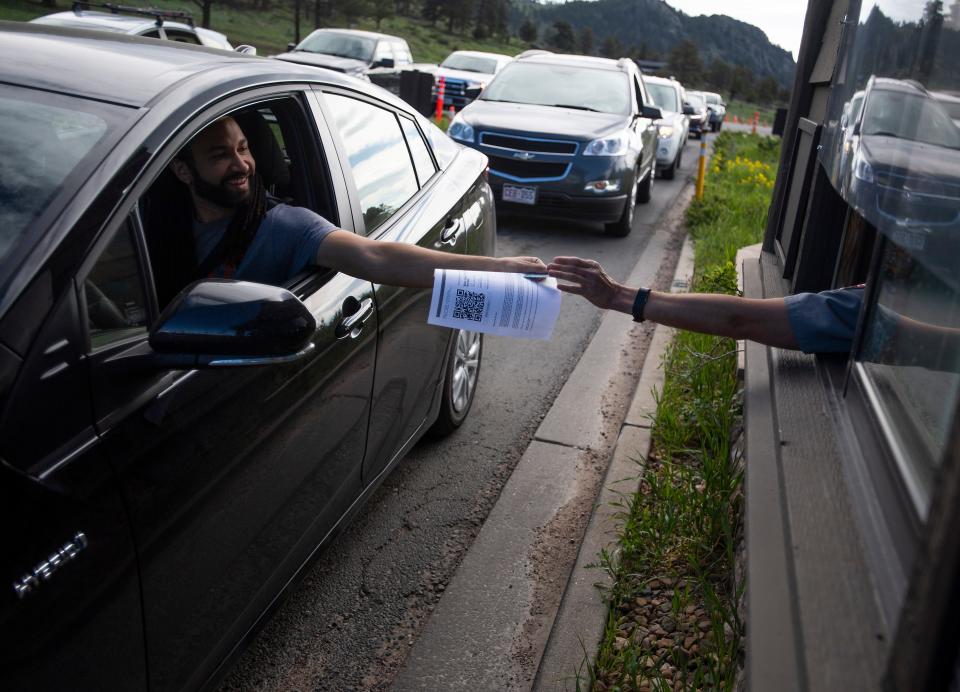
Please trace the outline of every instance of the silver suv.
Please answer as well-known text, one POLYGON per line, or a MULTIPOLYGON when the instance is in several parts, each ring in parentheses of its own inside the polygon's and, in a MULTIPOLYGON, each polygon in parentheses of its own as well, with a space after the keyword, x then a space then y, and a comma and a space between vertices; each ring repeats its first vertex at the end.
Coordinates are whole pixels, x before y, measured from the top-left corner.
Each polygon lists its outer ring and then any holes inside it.
MULTIPOLYGON (((71 11, 59 12, 32 19, 31 23, 113 32, 216 48, 224 50, 234 50, 226 36, 219 32, 195 26, 192 15, 187 12, 129 7, 107 3, 102 4, 75 2, 71 11), (90 8, 105 8, 106 12, 90 8)), ((239 52, 257 52, 250 46, 237 47, 239 52)))
POLYGON ((503 68, 480 95, 454 118, 447 133, 456 140, 489 156, 489 179, 501 211, 565 219, 576 218, 603 222, 610 235, 625 236, 631 231, 635 205, 651 198, 656 160, 656 120, 662 117, 647 90, 641 72, 633 61, 538 52, 520 56, 503 68))

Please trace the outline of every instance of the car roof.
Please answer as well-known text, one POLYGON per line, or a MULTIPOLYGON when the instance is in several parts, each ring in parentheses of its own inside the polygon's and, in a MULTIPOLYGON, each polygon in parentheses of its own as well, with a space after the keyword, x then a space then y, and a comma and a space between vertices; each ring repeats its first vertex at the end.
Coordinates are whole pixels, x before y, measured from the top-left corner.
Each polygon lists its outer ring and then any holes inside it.
MULTIPOLYGON (((258 78, 317 81, 321 68, 299 65, 205 47, 128 35, 19 22, 0 22, 0 82, 47 90, 133 106, 144 106, 179 82, 215 69, 233 66, 252 82, 258 78)), ((322 81, 354 85, 354 81, 335 72, 322 70, 322 81)))
POLYGON ((660 77, 651 75, 644 75, 643 78, 646 83, 660 84, 674 86, 678 88, 682 88, 682 86, 676 79, 660 77))
POLYGON ((457 50, 452 52, 451 52, 449 57, 453 55, 465 55, 473 57, 485 57, 512 60, 512 56, 491 52, 467 50, 457 50))
MULTIPOLYGON (((69 11, 55 13, 34 19, 30 23, 64 26, 70 26, 78 28, 98 29, 126 33, 135 33, 156 26, 156 20, 150 18, 82 10, 77 12, 69 11)), ((193 32, 191 27, 184 23, 164 19, 163 24, 164 28, 175 28, 193 32)))
POLYGON ((516 59, 522 62, 528 63, 555 64, 593 68, 607 69, 613 71, 622 71, 620 65, 620 61, 608 58, 567 54, 560 54, 545 52, 516 59))
POLYGON ((390 40, 407 42, 402 37, 376 32, 361 30, 337 28, 321 28, 316 31, 335 32, 381 40, 390 40))

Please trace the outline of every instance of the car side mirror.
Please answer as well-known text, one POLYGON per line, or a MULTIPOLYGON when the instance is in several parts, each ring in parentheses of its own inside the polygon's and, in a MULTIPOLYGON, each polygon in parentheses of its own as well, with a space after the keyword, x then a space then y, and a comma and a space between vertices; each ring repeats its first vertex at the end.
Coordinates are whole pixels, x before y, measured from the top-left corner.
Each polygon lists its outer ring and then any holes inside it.
POLYGON ((287 46, 286 48, 287 52, 291 52, 296 48, 297 44, 297 43, 292 42, 288 42, 287 46))
POLYGON ((149 334, 149 345, 153 352, 151 357, 157 367, 182 369, 248 366, 290 362, 309 354, 314 348, 311 339, 316 330, 316 321, 305 305, 286 289, 249 282, 217 279, 209 279, 193 283, 181 292, 162 313, 149 334))
POLYGON ((641 108, 641 117, 655 120, 659 120, 663 117, 661 109, 659 107, 644 105, 641 108))
POLYGON ((686 103, 683 106, 683 107, 682 111, 684 115, 691 115, 695 114, 695 112, 694 108, 690 105, 686 103))
POLYGON ((375 62, 371 67, 395 68, 395 60, 392 58, 382 58, 375 62))
POLYGON ((236 47, 235 52, 246 55, 257 55, 257 50, 255 46, 247 44, 243 44, 236 47))

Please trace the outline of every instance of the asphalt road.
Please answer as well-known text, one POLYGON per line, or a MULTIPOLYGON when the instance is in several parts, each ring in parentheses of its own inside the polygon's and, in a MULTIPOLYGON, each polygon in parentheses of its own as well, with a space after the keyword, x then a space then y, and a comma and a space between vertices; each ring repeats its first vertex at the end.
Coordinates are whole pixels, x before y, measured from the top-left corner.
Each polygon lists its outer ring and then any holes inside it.
MULTIPOLYGON (((382 689, 388 687, 423 623, 438 600, 540 422, 584 350, 600 320, 601 312, 585 301, 566 296, 554 336, 548 343, 486 337, 477 394, 471 413, 461 429, 447 439, 422 441, 395 469, 350 526, 323 554, 243 655, 223 683, 223 689, 264 690, 327 690, 382 689)), ((600 225, 499 218, 498 255, 536 255, 547 261, 557 255, 570 254, 597 259, 615 278, 624 279, 644 251, 651 228, 674 201, 688 175, 695 174, 698 141, 688 143, 682 168, 673 182, 657 178, 651 203, 638 205, 633 232, 625 238, 608 238, 600 225)))

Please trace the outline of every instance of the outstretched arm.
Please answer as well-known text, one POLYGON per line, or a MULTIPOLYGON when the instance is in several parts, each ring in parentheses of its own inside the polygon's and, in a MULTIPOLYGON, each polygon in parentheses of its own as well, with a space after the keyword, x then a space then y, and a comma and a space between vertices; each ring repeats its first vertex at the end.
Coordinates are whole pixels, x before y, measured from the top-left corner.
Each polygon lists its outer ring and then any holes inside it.
MULTIPOLYGON (((784 299, 751 299, 719 294, 674 294, 653 291, 650 295, 644 309, 644 318, 667 326, 737 339, 747 339, 768 345, 791 349, 798 349, 784 299)), ((631 314, 638 289, 629 287, 614 281, 597 262, 573 257, 557 257, 548 266, 549 275, 570 283, 558 286, 563 291, 582 296, 599 307, 631 314)))
POLYGON ((441 252, 403 243, 379 241, 360 236, 347 231, 338 230, 330 233, 319 246, 315 261, 317 265, 328 267, 352 276, 376 283, 406 287, 423 288, 432 287, 434 269, 458 269, 524 273, 531 272, 546 272, 546 265, 536 257, 520 257, 498 258, 441 252))

